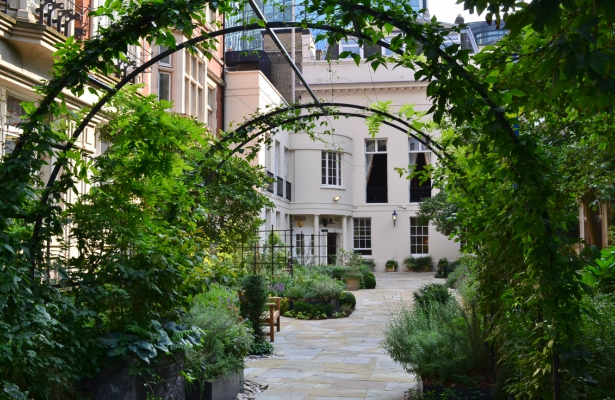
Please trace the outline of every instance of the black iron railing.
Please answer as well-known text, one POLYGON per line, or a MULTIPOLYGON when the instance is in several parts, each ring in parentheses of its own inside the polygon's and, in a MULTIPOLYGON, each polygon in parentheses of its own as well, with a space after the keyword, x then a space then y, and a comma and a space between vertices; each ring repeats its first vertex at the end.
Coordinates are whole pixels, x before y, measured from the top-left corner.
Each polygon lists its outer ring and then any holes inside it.
POLYGON ((366 203, 388 203, 388 187, 366 187, 366 203))
POLYGON ((331 257, 335 257, 335 254, 328 254, 328 237, 327 233, 314 234, 310 233, 304 234, 301 229, 294 229, 291 223, 290 229, 274 229, 274 225, 255 232, 255 240, 240 245, 242 266, 249 269, 255 274, 274 274, 286 271, 293 273, 293 265, 312 266, 324 264, 331 257))
POLYGON ((291 194, 292 184, 290 182, 286 181, 286 187, 285 198, 290 201, 291 199, 291 194))
POLYGON ((416 203, 421 202, 425 199, 431 197, 431 186, 410 186, 410 195, 409 195, 411 204, 412 203, 416 203))
MULTIPOLYGON (((267 191, 271 193, 274 193, 274 185, 272 181, 271 184, 270 182, 267 188, 267 191)), ((273 179, 275 175, 268 171, 266 171, 267 178, 270 178, 273 179)))
MULTIPOLYGON (((134 52, 129 50, 124 55, 126 60, 122 59, 115 60, 116 74, 119 78, 123 78, 133 71, 132 70, 146 62, 147 59, 152 57, 152 53, 148 51, 140 45, 139 48, 133 48, 134 52)), ((147 73, 151 72, 151 69, 148 69, 143 72, 147 73)), ((132 83, 141 83, 136 81, 132 83)), ((135 80, 137 79, 135 76, 135 80)))
POLYGON ((56 30, 65 36, 74 36, 80 39, 84 37, 87 31, 87 22, 88 18, 85 18, 86 9, 77 5, 69 0, 42 0, 36 10, 38 17, 38 23, 46 25, 56 30), (75 21, 73 25, 71 27, 71 21, 75 21))
POLYGON ((284 179, 278 176, 277 179, 277 189, 276 194, 281 197, 285 196, 284 195, 284 179))

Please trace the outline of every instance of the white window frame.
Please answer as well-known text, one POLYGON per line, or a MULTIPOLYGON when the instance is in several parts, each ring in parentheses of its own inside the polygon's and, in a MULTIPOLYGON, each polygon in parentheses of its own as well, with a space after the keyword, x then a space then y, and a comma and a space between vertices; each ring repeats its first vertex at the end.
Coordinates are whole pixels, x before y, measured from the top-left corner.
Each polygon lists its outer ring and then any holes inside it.
POLYGON ((385 137, 384 139, 366 139, 365 142, 365 153, 368 154, 384 154, 388 153, 388 141, 385 137), (368 143, 370 142, 374 142, 374 150, 372 151, 368 150, 368 143), (384 150, 379 150, 379 142, 385 142, 385 145, 386 149, 384 150))
POLYGON ((363 217, 361 218, 353 218, 353 251, 360 254, 364 256, 373 256, 372 237, 372 232, 371 217, 363 217), (365 246, 361 247, 361 241, 365 241, 365 246), (369 241, 369 246, 366 245, 369 241), (367 221, 370 224, 366 224, 367 221))
POLYGON ((159 71, 158 76, 158 98, 159 100, 163 100, 171 101, 171 97, 172 79, 172 75, 171 73, 159 71), (164 98, 164 99, 161 96, 161 89, 162 85, 161 83, 162 81, 161 76, 164 75, 168 76, 168 99, 164 98))
MULTIPOLYGON (((347 39, 343 39, 339 44, 339 54, 341 54, 345 51, 346 51, 350 50, 347 48, 354 48, 358 47, 359 49, 359 54, 361 59, 365 58, 364 57, 364 51, 363 47, 358 44, 357 39, 351 38, 347 39), (354 43, 349 43, 350 41, 354 41, 354 43)), ((340 59, 352 59, 352 57, 348 57, 342 58, 340 56, 340 59)))
POLYGON ((208 84, 207 87, 207 101, 206 103, 207 119, 206 123, 210 128, 212 132, 216 129, 215 123, 216 99, 216 87, 208 84))
POLYGON ((420 153, 431 152, 431 150, 424 145, 424 144, 413 138, 408 139, 408 149, 409 153, 420 153), (412 144, 416 144, 416 145, 415 149, 412 149, 412 144))
POLYGON ((321 187, 342 187, 342 162, 343 158, 341 152, 329 151, 322 151, 321 156, 321 187), (329 175, 331 170, 333 170, 333 175, 329 175), (331 154, 334 157, 330 157, 331 154), (323 163, 325 164, 323 167, 323 163))
MULTIPOLYGON (((167 67, 172 67, 172 58, 173 54, 171 54, 166 57, 158 61, 158 65, 160 66, 167 67), (168 62, 164 61, 168 59, 168 62)), ((163 45, 159 45, 158 48, 159 52, 157 53, 160 54, 169 49, 168 47, 163 45)))
MULTIPOLYGON (((384 56, 398 56, 398 54, 387 48, 383 46, 381 46, 381 54, 384 56)), ((397 36, 390 36, 385 39, 385 43, 386 42, 390 44, 392 39, 396 37, 397 36)), ((403 51, 405 51, 406 46, 405 43, 404 43, 401 49, 403 51)))
POLYGON ((418 217, 410 217, 410 255, 424 256, 429 255, 429 227, 424 225, 418 225, 418 217), (413 238, 416 238, 415 243, 413 243, 413 238), (423 241, 426 237, 427 242, 423 241), (413 219, 415 223, 413 226, 413 219), (425 252, 425 245, 427 250, 425 252), (415 229, 413 234, 413 228, 415 229), (420 246, 420 252, 418 251, 420 246))

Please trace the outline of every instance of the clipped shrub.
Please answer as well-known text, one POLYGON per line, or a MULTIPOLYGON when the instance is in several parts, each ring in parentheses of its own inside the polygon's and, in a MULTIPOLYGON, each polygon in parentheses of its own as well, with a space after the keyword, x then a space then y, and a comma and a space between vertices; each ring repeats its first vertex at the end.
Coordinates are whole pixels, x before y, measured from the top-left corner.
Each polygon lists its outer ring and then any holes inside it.
POLYGON ((421 286, 413 295, 415 309, 424 311, 428 313, 430 309, 435 303, 440 304, 444 304, 453 300, 453 297, 444 284, 435 283, 432 283, 421 286))
POLYGON ((353 309, 356 307, 356 297, 350 292, 344 292, 341 294, 340 301, 340 306, 346 305, 353 309))
POLYGON ((374 289, 376 286, 376 279, 374 274, 371 273, 367 275, 364 278, 365 289, 374 289))
POLYGON ((241 317, 248 320, 252 327, 255 341, 263 341, 262 334, 262 324, 260 318, 263 311, 265 311, 268 298, 265 287, 265 283, 263 277, 258 275, 248 275, 242 281, 242 298, 240 302, 241 317))

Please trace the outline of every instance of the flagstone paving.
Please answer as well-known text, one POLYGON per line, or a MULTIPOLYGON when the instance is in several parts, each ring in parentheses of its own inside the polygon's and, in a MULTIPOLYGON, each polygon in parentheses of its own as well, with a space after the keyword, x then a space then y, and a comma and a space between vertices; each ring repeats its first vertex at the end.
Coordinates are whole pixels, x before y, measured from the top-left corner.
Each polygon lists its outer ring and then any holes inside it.
POLYGON ((418 385, 414 376, 405 372, 403 368, 389 357, 380 345, 385 326, 402 303, 411 303, 412 292, 422 285, 434 281, 443 282, 433 278, 434 273, 395 272, 391 273, 376 273, 377 289, 355 291, 357 306, 355 311, 349 318, 307 321, 282 317, 282 332, 276 332, 274 345, 276 357, 248 363, 245 372, 246 379, 270 385, 267 390, 258 396, 257 400, 350 400, 359 399, 382 400, 403 400, 405 391, 418 385))

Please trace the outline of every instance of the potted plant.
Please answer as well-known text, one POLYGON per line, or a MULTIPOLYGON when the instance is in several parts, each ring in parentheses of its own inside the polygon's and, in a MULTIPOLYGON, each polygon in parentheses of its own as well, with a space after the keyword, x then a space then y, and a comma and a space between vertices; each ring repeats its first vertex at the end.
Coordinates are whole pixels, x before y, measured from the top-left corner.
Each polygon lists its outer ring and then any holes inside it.
POLYGON ((358 271, 352 270, 348 270, 344 276, 344 280, 347 286, 349 291, 352 291, 359 290, 360 286, 360 280, 362 276, 362 274, 358 271))
POLYGON ((396 271, 398 266, 398 262, 396 260, 390 259, 386 261, 385 266, 387 270, 387 272, 392 272, 396 271))
POLYGON ((424 272, 428 272, 433 270, 433 260, 431 256, 422 256, 424 257, 420 257, 416 258, 417 273, 419 271, 424 272))
POLYGON ((407 257, 403 260, 403 263, 407 270, 410 271, 419 272, 419 271, 417 263, 417 259, 411 256, 407 257))
POLYGON ((376 264, 374 260, 370 258, 366 258, 368 259, 363 259, 363 265, 367 266, 370 270, 370 271, 374 272, 376 264))

